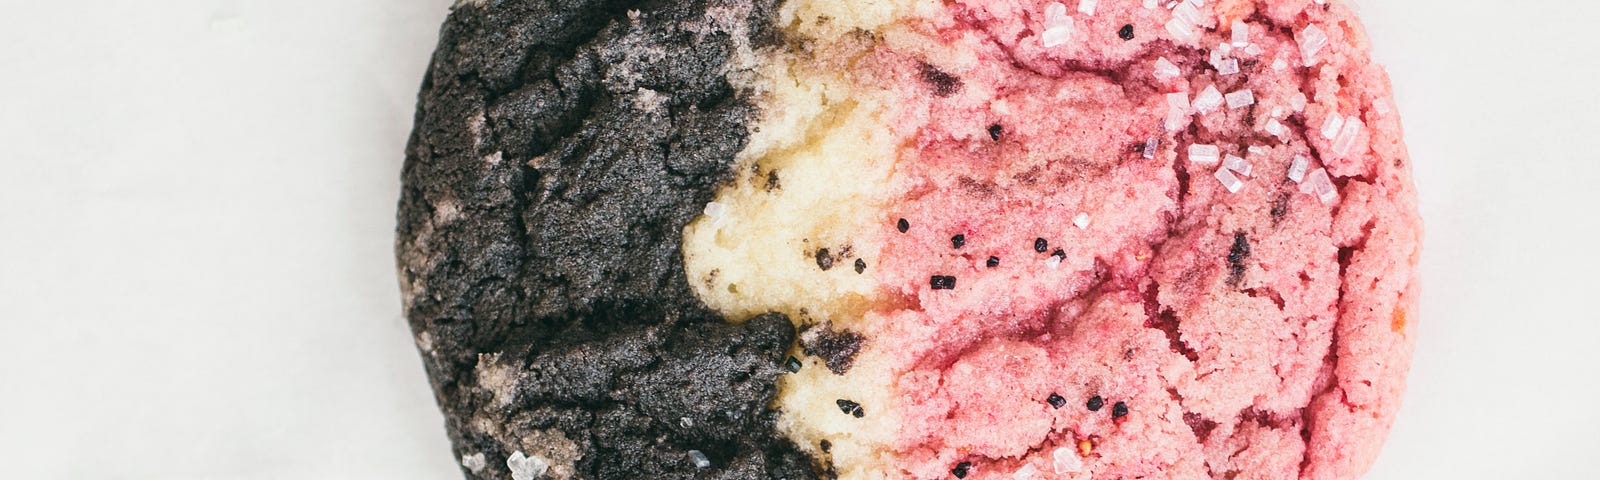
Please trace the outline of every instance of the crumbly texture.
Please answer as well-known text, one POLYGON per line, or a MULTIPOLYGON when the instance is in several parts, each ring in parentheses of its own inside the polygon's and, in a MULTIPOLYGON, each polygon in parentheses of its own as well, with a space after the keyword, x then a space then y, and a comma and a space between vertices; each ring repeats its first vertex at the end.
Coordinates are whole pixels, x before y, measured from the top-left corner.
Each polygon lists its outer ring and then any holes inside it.
POLYGON ((779 427, 840 478, 1024 478, 1035 472, 1051 478, 1355 478, 1371 464, 1398 407, 1414 335, 1420 227, 1401 130, 1384 72, 1370 62, 1366 40, 1348 5, 1302 0, 1183 2, 1175 10, 1134 1, 1073 2, 880 0, 852 3, 794 0, 778 12, 790 43, 757 72, 764 109, 731 184, 718 193, 715 213, 688 225, 684 249, 691 286, 708 304, 734 319, 761 311, 781 311, 801 325, 856 332, 863 340, 846 369, 828 355, 802 356, 802 368, 782 381, 779 427), (1217 146, 1216 159, 1197 153, 1217 146))
POLYGON ((421 92, 414 134, 407 150, 397 246, 405 307, 455 448, 468 478, 513 479, 507 460, 522 451, 524 475, 541 467, 550 478, 622 479, 641 478, 814 478, 810 461, 774 429, 776 412, 767 407, 796 330, 783 315, 747 315, 730 324, 695 297, 687 285, 679 247, 681 231, 730 176, 755 110, 726 77, 753 48, 773 43, 773 2, 708 0, 637 5, 594 0, 526 1, 463 2, 451 13, 421 92), (703 452, 711 466, 698 468, 689 451, 703 452))
POLYGON ((720 478, 1105 478, 1346 479, 1359 477, 1373 460, 1398 407, 1415 332, 1420 223, 1399 121, 1384 77, 1349 6, 1337 0, 1095 1, 979 0, 712 0, 646 3, 505 1, 460 3, 447 24, 424 87, 404 175, 398 248, 406 308, 465 473, 482 478, 720 478))

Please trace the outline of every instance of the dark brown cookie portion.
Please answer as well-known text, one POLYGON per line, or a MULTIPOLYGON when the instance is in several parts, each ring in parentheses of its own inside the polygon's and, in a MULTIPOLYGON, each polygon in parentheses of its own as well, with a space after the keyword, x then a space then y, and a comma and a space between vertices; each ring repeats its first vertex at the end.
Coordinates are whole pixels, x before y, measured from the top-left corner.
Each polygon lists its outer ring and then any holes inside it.
POLYGON ((738 45, 770 45, 775 2, 722 0, 665 2, 491 0, 459 4, 446 23, 422 90, 403 175, 396 244, 406 308, 458 457, 483 454, 484 466, 468 478, 511 478, 505 460, 518 450, 547 464, 552 478, 813 478, 809 460, 772 428, 775 414, 767 408, 795 329, 783 316, 769 315, 730 326, 692 296, 683 271, 680 234, 728 177, 755 112, 723 76, 738 45), (712 465, 698 468, 688 451, 700 450, 712 465))

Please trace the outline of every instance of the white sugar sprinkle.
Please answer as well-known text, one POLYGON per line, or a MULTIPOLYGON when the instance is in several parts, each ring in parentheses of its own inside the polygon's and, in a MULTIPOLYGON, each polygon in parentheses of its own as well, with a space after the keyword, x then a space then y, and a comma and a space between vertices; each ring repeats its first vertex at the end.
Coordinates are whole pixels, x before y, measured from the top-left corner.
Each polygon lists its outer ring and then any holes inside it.
POLYGON ((1233 172, 1226 168, 1221 168, 1216 171, 1214 175, 1229 193, 1237 193, 1244 185, 1243 181, 1238 178, 1233 172))
POLYGON ((1380 98, 1373 101, 1372 106, 1373 110, 1380 115, 1386 115, 1392 111, 1389 103, 1384 99, 1380 98))
POLYGON ((1164 57, 1161 57, 1156 60, 1154 68, 1154 75, 1157 79, 1164 80, 1176 77, 1181 73, 1177 65, 1164 57))
POLYGON ((1166 95, 1168 106, 1168 113, 1165 125, 1168 131, 1178 131, 1187 125, 1190 111, 1189 101, 1186 93, 1180 92, 1174 92, 1166 95))
POLYGON ((730 209, 723 203, 713 201, 708 203, 703 210, 703 214, 712 220, 713 226, 720 226, 724 224, 727 218, 730 209))
POLYGON ((1229 93, 1225 96, 1229 109, 1237 109, 1253 105, 1255 101, 1252 90, 1248 89, 1241 90, 1229 93))
POLYGON ((1044 31, 1041 37, 1041 44, 1046 48, 1062 45, 1068 41, 1073 31, 1074 26, 1071 18, 1067 16, 1067 10, 1065 5, 1059 2, 1052 2, 1046 7, 1044 25, 1044 31))
POLYGON ((469 470, 469 472, 476 474, 482 471, 487 465, 486 459, 484 453, 476 453, 462 456, 461 465, 469 470))
POLYGON ((549 463, 537 455, 531 457, 527 456, 521 451, 516 451, 507 459, 506 464, 512 475, 512 480, 532 480, 545 474, 549 468, 549 463))
POLYGON ((1294 96, 1290 97, 1290 105, 1293 110, 1297 112, 1303 111, 1308 102, 1307 96, 1302 92, 1297 92, 1294 96))
POLYGON ((1243 48, 1243 52, 1247 55, 1252 57, 1261 55, 1264 51, 1262 47, 1258 44, 1251 44, 1243 48))
POLYGON ((1296 183, 1300 183, 1304 178, 1309 166, 1309 160, 1306 156, 1296 155, 1290 167, 1287 175, 1290 180, 1296 183))
POLYGON ((1197 7, 1202 6, 1189 2, 1177 4, 1173 11, 1174 18, 1181 18, 1187 24, 1193 26, 1199 24, 1203 18, 1203 14, 1197 7))
POLYGON ((1204 165, 1210 165, 1218 163, 1220 156, 1220 149, 1217 145, 1197 144, 1193 144, 1188 147, 1188 158, 1193 163, 1204 165))
POLYGON ((1223 161, 1223 167, 1245 177, 1252 177, 1253 165, 1243 158, 1229 154, 1223 161))
POLYGON ((1078 11, 1086 15, 1094 15, 1098 0, 1080 0, 1078 7, 1078 11))
POLYGON ((1075 216, 1072 223, 1080 229, 1085 229, 1089 226, 1091 221, 1090 216, 1086 213, 1081 212, 1075 216))
POLYGON ((1239 73, 1239 62, 1235 59, 1228 59, 1221 62, 1217 67, 1218 73, 1221 75, 1231 75, 1239 73))
POLYGON ((1166 30, 1176 38, 1181 41, 1186 42, 1191 42, 1197 37, 1193 29, 1193 25, 1179 18, 1174 17, 1165 24, 1166 30))
POLYGON ((1027 480, 1033 478, 1038 472, 1038 468, 1031 464, 1027 464, 1013 474, 1013 478, 1017 480, 1027 480))
POLYGON ((1052 2, 1046 6, 1044 24, 1046 28, 1049 28, 1061 25, 1067 18, 1067 9, 1064 3, 1058 2, 1052 2))
POLYGON ((1232 31, 1231 42, 1233 46, 1242 47, 1249 45, 1249 35, 1248 24, 1241 19, 1232 21, 1232 31))
POLYGON ((1148 159, 1153 159, 1159 147, 1159 137, 1151 137, 1145 142, 1143 150, 1143 158, 1148 159))
POLYGON ((1057 474, 1075 473, 1081 471, 1083 466, 1082 461, 1075 449, 1068 447, 1059 447, 1053 453, 1053 462, 1054 472, 1057 474))
POLYGON ((1044 263, 1048 268, 1053 270, 1058 268, 1062 261, 1061 257, 1056 255, 1052 255, 1046 259, 1044 263))
POLYGON ((1189 43, 1199 39, 1195 28, 1202 18, 1202 14, 1193 4, 1186 2, 1181 2, 1173 9, 1173 16, 1165 25, 1168 32, 1181 42, 1189 43))
POLYGON ((1363 129, 1364 123, 1358 118, 1353 116, 1348 119, 1338 135, 1333 141, 1332 146, 1333 151, 1336 155, 1343 156, 1350 153, 1363 129))
POLYGON ((696 467, 702 469, 710 467, 711 463, 708 457, 702 452, 698 450, 691 450, 687 452, 690 459, 696 467))
POLYGON ((1264 126, 1265 131, 1270 134, 1281 139, 1286 132, 1287 134, 1287 129, 1275 118, 1270 118, 1264 126))
POLYGON ((1306 27, 1301 33, 1299 44, 1303 60, 1305 66, 1311 66, 1317 63, 1316 56, 1321 49, 1325 47, 1328 41, 1328 37, 1323 30, 1313 24, 1306 27))
POLYGON ((1302 192, 1310 194, 1316 197, 1325 205, 1330 205, 1338 199, 1337 187, 1332 183, 1331 179, 1325 169, 1319 168, 1309 173, 1305 181, 1302 183, 1300 188, 1302 192))
POLYGON ((1276 71, 1280 71, 1285 70, 1288 66, 1286 62, 1280 58, 1281 59, 1275 59, 1271 65, 1272 69, 1276 71))
POLYGON ((1220 91, 1216 89, 1215 85, 1210 85, 1199 93, 1194 99, 1192 105, 1195 110, 1201 113, 1209 113, 1215 110, 1223 104, 1224 98, 1220 91))
POLYGON ((1325 139, 1332 140, 1337 136, 1344 124, 1344 119, 1338 112, 1330 112, 1320 130, 1321 136, 1325 139))
POLYGON ((1158 0, 1143 0, 1143 6, 1148 9, 1154 8, 1158 6, 1158 0))
POLYGON ((1047 48, 1059 46, 1068 42, 1073 30, 1071 24, 1068 24, 1046 29, 1041 36, 1041 44, 1047 48))

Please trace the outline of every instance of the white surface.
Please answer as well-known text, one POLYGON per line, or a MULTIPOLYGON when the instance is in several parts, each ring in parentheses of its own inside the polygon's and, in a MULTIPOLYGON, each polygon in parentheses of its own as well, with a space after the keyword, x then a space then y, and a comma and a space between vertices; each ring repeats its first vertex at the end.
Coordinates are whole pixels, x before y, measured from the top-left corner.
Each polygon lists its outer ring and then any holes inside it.
MULTIPOLYGON (((402 1, 212 0, 39 2, 0 0, 0 391, 0 479, 436 479, 456 477, 441 424, 399 309, 390 251, 397 180, 416 89, 449 0, 402 1)), ((1600 116, 1599 3, 1571 1, 1366 0, 1363 16, 1392 76, 1415 164, 1428 229, 1421 336, 1405 408, 1370 479, 1453 478, 1600 478, 1600 407, 1600 315, 1595 308, 1600 236, 1600 116)))

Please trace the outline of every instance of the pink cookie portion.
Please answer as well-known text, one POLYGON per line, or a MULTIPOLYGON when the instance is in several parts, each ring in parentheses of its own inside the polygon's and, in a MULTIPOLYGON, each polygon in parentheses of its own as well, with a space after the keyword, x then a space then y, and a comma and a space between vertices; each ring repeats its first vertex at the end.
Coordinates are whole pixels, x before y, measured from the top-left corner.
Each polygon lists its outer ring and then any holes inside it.
POLYGON ((1413 340, 1420 226, 1406 156, 1384 73, 1368 61, 1366 40, 1345 5, 1276 1, 1224 1, 1193 30, 1193 40, 1171 34, 1172 12, 1131 2, 1099 1, 1092 15, 1075 13, 1065 43, 1049 38, 1050 1, 958 1, 945 6, 950 16, 915 27, 940 44, 876 51, 858 66, 863 84, 899 95, 892 128, 914 146, 897 163, 896 199, 883 223, 888 240, 876 268, 881 281, 905 300, 869 315, 867 335, 874 349, 889 353, 904 420, 893 448, 898 469, 913 478, 1010 478, 1036 471, 1054 478, 1354 478, 1370 465, 1397 410, 1413 340), (1247 43, 1226 47, 1240 52, 1219 62, 1212 52, 1232 40, 1234 19, 1248 25, 1247 43), (1166 128, 1173 93, 1181 94, 1187 109, 1178 129, 1166 128), (1215 160, 1191 153, 1194 145, 1218 147, 1215 160), (1176 66, 1176 77, 1160 75, 1164 61, 1176 66), (1202 109, 1209 91, 1227 96, 1202 109))

